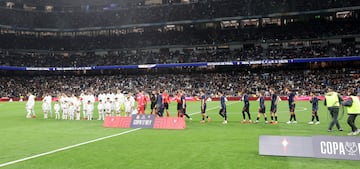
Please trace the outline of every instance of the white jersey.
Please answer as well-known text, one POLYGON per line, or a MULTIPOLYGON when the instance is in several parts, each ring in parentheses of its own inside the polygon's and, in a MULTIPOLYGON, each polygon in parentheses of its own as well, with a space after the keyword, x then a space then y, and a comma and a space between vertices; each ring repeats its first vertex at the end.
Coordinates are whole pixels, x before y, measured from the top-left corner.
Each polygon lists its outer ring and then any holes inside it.
POLYGON ((106 95, 106 99, 109 98, 113 103, 115 100, 115 95, 112 93, 107 93, 106 95))
POLYGON ((42 101, 43 101, 42 106, 43 111, 46 112, 47 112, 51 110, 51 104, 52 98, 49 94, 48 96, 45 96, 42 101))
POLYGON ((92 95, 87 95, 87 99, 89 99, 86 101, 90 101, 92 104, 95 103, 96 98, 95 97, 95 96, 91 94, 92 95))
POLYGON ((94 107, 94 105, 92 104, 87 104, 86 108, 87 106, 86 112, 88 115, 93 113, 94 107))
POLYGON ((125 100, 125 97, 123 93, 119 93, 114 96, 117 98, 119 99, 117 100, 121 103, 119 104, 124 104, 125 100))
POLYGON ((59 103, 55 103, 54 106, 55 113, 59 113, 60 109, 60 104, 59 103))
POLYGON ((119 101, 114 101, 113 104, 113 110, 117 112, 119 112, 120 111, 120 107, 121 105, 119 101))
POLYGON ((103 112, 105 110, 104 103, 103 102, 99 102, 97 107, 99 112, 103 112))
POLYGON ((66 97, 64 96, 60 96, 59 103, 60 101, 61 108, 63 111, 64 107, 66 107, 67 106, 65 102, 66 101, 66 97))
POLYGON ((98 100, 102 100, 103 102, 106 101, 106 95, 102 93, 98 95, 98 100))
POLYGON ((111 113, 112 109, 112 102, 111 101, 107 101, 106 103, 105 101, 105 106, 104 106, 106 114, 107 113, 111 113))
POLYGON ((73 116, 75 112, 75 106, 72 104, 70 104, 68 108, 68 112, 70 116, 71 114, 73 116))
POLYGON ((46 95, 48 96, 45 96, 43 100, 50 105, 51 105, 52 100, 52 96, 50 95, 46 95))
POLYGON ((43 112, 47 112, 50 111, 51 108, 49 103, 48 103, 44 101, 43 100, 42 107, 43 112))
POLYGON ((132 111, 132 106, 133 108, 130 98, 129 98, 125 100, 125 112, 131 113, 132 111))
POLYGON ((26 104, 26 109, 33 109, 35 105, 35 96, 34 95, 30 95, 28 98, 28 100, 26 104))
POLYGON ((135 98, 132 96, 129 97, 130 104, 132 108, 133 109, 135 105, 135 98))

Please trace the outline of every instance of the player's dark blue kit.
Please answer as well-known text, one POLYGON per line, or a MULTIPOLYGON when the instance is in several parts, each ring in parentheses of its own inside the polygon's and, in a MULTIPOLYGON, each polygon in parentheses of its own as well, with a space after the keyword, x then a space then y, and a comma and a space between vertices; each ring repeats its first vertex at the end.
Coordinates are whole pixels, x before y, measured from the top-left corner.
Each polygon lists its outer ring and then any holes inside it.
POLYGON ((290 112, 294 112, 295 110, 295 95, 296 97, 295 93, 291 92, 290 92, 288 96, 288 98, 289 108, 290 112))
POLYGON ((182 112, 185 116, 186 112, 186 103, 185 99, 186 99, 184 95, 182 95, 180 99, 181 99, 182 112), (185 103, 185 104, 184 105, 184 103, 185 103))
POLYGON ((319 100, 318 98, 314 96, 314 97, 311 98, 310 102, 312 105, 312 118, 310 122, 308 123, 310 124, 314 124, 314 118, 315 120, 315 117, 317 122, 315 124, 320 124, 319 120, 318 111, 318 104, 319 100))
POLYGON ((203 115, 206 111, 206 97, 207 96, 203 95, 201 97, 201 103, 204 105, 201 105, 201 112, 203 115))
POLYGON ((265 113, 265 108, 266 110, 265 105, 265 100, 263 96, 262 95, 259 99, 259 103, 260 107, 259 109, 259 113, 265 113))
POLYGON ((243 111, 245 112, 249 112, 250 103, 249 102, 249 97, 246 93, 243 97, 244 104, 243 111))
POLYGON ((317 112, 318 110, 318 100, 320 100, 316 97, 313 97, 310 101, 312 104, 312 110, 313 112, 317 112))
POLYGON ((266 115, 266 114, 265 110, 266 112, 265 103, 265 99, 262 92, 261 94, 260 92, 259 103, 259 107, 260 105, 256 121, 257 124, 259 121, 261 113, 262 114, 264 118, 265 122, 266 125, 268 123, 266 115))
POLYGON ((244 123, 246 122, 245 118, 246 118, 245 112, 246 112, 248 116, 249 122, 251 122, 250 107, 249 109, 250 105, 249 98, 248 94, 244 94, 243 97, 244 104, 242 112, 243 118, 242 124, 243 123, 244 123))
POLYGON ((157 114, 161 117, 163 116, 164 110, 164 106, 162 94, 159 94, 157 97, 157 110, 158 108, 157 112, 158 110, 157 114))
POLYGON ((296 124, 297 122, 296 123, 295 107, 295 100, 296 94, 293 92, 288 92, 288 100, 290 115, 290 120, 286 123, 288 124, 292 124, 290 123, 296 124), (292 121, 293 120, 295 121, 292 121))
POLYGON ((221 96, 220 99, 220 108, 219 115, 223 117, 226 122, 227 120, 227 116, 226 105, 225 101, 226 103, 225 96, 221 96))
POLYGON ((181 106, 182 107, 181 112, 182 115, 185 115, 188 119, 192 119, 190 117, 186 112, 186 97, 183 95, 181 95, 180 100, 181 105, 180 106, 178 102, 178 107, 181 106))
POLYGON ((275 113, 276 113, 277 109, 277 103, 278 95, 276 94, 272 94, 271 97, 271 105, 270 112, 275 113))

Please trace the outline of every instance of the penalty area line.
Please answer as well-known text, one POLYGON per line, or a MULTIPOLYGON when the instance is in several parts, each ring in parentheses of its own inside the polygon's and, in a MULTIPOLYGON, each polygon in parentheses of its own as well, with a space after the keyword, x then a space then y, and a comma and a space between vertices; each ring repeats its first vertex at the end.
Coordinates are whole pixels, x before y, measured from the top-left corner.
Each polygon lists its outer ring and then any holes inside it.
POLYGON ((39 154, 31 156, 16 160, 8 162, 1 164, 0 163, 0 167, 4 167, 10 165, 25 161, 33 159, 44 156, 52 154, 63 151, 67 150, 84 145, 92 143, 99 141, 105 140, 106 139, 111 138, 122 135, 130 133, 142 129, 140 128, 137 128, 130 130, 115 134, 112 135, 99 138, 84 142, 69 146, 61 148, 54 150, 39 154))

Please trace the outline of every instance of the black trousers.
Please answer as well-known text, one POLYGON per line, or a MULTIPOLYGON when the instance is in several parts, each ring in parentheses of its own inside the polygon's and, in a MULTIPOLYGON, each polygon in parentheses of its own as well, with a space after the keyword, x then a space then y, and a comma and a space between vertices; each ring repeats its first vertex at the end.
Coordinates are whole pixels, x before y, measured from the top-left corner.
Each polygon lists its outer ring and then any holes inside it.
POLYGON ((348 123, 352 130, 352 132, 354 132, 358 129, 357 128, 355 125, 355 121, 358 114, 349 114, 347 121, 347 123, 348 123))
POLYGON ((340 129, 341 128, 339 123, 338 120, 339 111, 339 107, 329 107, 328 109, 332 118, 332 120, 329 126, 329 130, 333 130, 332 129, 335 124, 338 129, 340 129))

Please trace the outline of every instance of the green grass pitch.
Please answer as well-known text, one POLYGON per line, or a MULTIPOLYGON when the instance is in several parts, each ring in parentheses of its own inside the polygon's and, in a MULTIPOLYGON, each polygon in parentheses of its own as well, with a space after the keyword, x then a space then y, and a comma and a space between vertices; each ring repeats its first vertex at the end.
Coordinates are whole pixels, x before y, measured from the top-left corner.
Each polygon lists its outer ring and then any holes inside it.
MULTIPOLYGON (((254 169, 273 168, 288 168, 292 169, 303 168, 314 168, 318 169, 325 168, 353 168, 360 165, 360 161, 357 161, 287 157, 259 156, 258 151, 258 139, 260 135, 286 135, 297 136, 330 135, 344 136, 351 130, 346 123, 347 114, 341 120, 341 124, 345 131, 339 132, 334 127, 334 132, 328 133, 327 129, 330 119, 325 107, 320 103, 319 113, 321 125, 308 125, 307 123, 311 118, 311 104, 307 102, 297 102, 296 112, 298 124, 289 125, 285 123, 289 119, 289 115, 286 101, 281 101, 278 106, 279 121, 278 125, 263 124, 264 120, 261 116, 260 123, 256 124, 240 124, 242 118, 241 111, 243 102, 228 102, 228 125, 221 125, 222 120, 218 114, 219 108, 219 102, 208 102, 208 113, 212 119, 211 123, 200 124, 201 117, 199 113, 200 107, 200 102, 188 102, 187 112, 192 115, 193 121, 187 121, 187 129, 178 131, 170 130, 142 129, 118 136, 91 143, 66 150, 9 165, 2 168, 11 169, 103 169, 111 168, 122 169, 181 169, 185 168, 198 169, 227 169, 250 168, 254 169)), ((91 121, 67 121, 50 119, 44 120, 41 111, 41 102, 36 102, 36 110, 38 117, 34 119, 26 119, 25 102, 0 102, 0 165, 10 161, 17 160, 95 139, 131 130, 132 129, 106 128, 102 127, 103 122, 95 120, 91 121)), ((257 117, 258 102, 251 102, 251 112, 253 120, 257 117)), ((174 102, 170 106, 172 116, 176 116, 174 102)), ((267 101, 267 114, 269 117, 269 101, 267 101)), ((357 122, 360 127, 360 121, 358 117, 357 122)))

